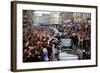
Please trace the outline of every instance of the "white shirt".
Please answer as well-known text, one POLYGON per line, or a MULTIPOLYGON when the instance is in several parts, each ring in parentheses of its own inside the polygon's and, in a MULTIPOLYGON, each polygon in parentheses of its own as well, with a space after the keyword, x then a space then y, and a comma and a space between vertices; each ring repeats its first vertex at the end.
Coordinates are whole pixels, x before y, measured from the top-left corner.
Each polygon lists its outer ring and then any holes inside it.
POLYGON ((48 52, 46 48, 43 48, 43 51, 45 55, 45 61, 48 61, 48 52))

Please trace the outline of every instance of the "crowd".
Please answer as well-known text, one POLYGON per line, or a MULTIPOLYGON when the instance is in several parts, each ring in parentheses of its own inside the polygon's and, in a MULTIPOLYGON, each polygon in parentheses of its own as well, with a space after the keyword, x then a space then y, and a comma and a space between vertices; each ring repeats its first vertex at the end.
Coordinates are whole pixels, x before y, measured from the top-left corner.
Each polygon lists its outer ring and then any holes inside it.
MULTIPOLYGON (((78 48, 79 48, 85 51, 84 56, 85 60, 87 57, 90 58, 90 48, 91 48, 90 45, 91 47, 90 42, 91 42, 90 39, 91 27, 90 29, 91 25, 90 24, 80 23, 70 23, 70 25, 60 27, 61 30, 59 31, 62 31, 62 34, 59 34, 59 33, 55 35, 54 34, 54 30, 53 32, 50 28, 50 26, 41 26, 37 25, 37 26, 31 24, 28 19, 27 15, 24 15, 23 18, 23 62, 33 62, 48 61, 55 61, 59 60, 59 49, 63 48, 60 46, 60 42, 62 41, 59 41, 63 38, 70 38, 72 40, 72 44, 71 48, 74 48, 72 47, 73 45, 76 46, 78 48), (87 54, 86 52, 87 50, 87 54), (88 53, 89 55, 87 55, 88 53)), ((59 29, 58 27, 57 29, 59 29)))
POLYGON ((23 25, 24 23, 23 28, 23 62, 36 62, 40 61, 38 62, 43 61, 48 61, 57 60, 57 58, 55 58, 57 53, 59 52, 57 52, 58 46, 56 42, 58 39, 53 36, 54 32, 51 30, 50 30, 48 26, 44 27, 38 26, 33 26, 35 25, 32 26, 28 20, 27 16, 26 15, 24 16, 23 25))
POLYGON ((68 37, 72 40, 72 48, 77 49, 78 47, 81 51, 82 49, 83 54, 83 58, 81 59, 90 59, 91 57, 91 25, 89 17, 87 20, 87 23, 83 22, 75 23, 69 23, 71 24, 63 27, 62 28, 63 30, 64 28, 63 33, 66 33, 68 37))

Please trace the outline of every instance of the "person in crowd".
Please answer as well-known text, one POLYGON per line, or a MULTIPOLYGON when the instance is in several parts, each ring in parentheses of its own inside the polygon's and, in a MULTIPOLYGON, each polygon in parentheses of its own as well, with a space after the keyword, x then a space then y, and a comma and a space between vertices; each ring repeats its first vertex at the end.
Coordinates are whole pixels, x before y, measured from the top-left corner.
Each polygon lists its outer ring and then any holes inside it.
POLYGON ((48 51, 45 44, 44 46, 43 44, 43 50, 45 62, 46 61, 50 60, 48 58, 48 51))
POLYGON ((48 56, 49 61, 53 60, 52 59, 52 44, 48 44, 47 46, 48 56))

